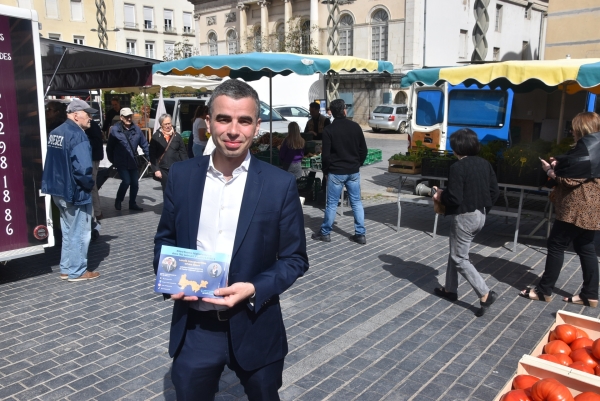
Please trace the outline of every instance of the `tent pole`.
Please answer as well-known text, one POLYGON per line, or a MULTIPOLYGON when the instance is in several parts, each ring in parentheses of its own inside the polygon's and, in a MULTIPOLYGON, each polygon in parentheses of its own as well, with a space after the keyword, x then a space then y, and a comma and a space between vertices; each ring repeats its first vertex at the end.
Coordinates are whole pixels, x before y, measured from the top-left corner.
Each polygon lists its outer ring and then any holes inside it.
POLYGON ((273 144, 272 139, 273 135, 272 124, 272 71, 270 71, 269 74, 269 105, 270 109, 269 113, 270 123, 270 163, 271 165, 273 161, 272 158, 273 151, 272 144, 273 144))
POLYGON ((143 89, 143 95, 144 99, 143 104, 142 114, 144 121, 144 127, 147 128, 148 128, 148 121, 146 112, 147 98, 147 93, 146 86, 144 86, 143 89))
POLYGON ((564 112, 566 96, 566 88, 567 82, 563 82, 563 89, 561 99, 561 101, 559 119, 558 125, 557 140, 557 144, 559 144, 561 139, 561 136, 562 126, 564 122, 564 112))

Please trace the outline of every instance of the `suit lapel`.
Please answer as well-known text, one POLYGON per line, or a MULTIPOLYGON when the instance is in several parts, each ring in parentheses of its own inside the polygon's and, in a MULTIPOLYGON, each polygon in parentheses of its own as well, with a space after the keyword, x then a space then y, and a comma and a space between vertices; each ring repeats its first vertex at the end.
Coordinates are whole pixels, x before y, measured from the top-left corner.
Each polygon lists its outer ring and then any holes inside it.
POLYGON ((188 223, 189 227, 189 244, 191 248, 196 248, 196 240, 198 235, 199 221, 203 196, 203 194, 210 157, 201 157, 190 173, 189 179, 188 202, 188 213, 189 219, 188 223))
POLYGON ((232 255, 232 260, 234 259, 239 249, 248 229, 259 201, 261 195, 263 184, 263 178, 261 174, 261 170, 257 159, 251 158, 248 174, 243 195, 234 244, 232 255))

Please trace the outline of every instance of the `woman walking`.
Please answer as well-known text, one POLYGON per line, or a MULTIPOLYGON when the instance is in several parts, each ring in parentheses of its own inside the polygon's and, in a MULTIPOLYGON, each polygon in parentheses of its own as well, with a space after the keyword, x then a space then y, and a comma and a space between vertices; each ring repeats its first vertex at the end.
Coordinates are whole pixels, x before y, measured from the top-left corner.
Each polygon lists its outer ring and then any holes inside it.
POLYGON ((172 120, 170 114, 164 114, 159 117, 160 128, 153 134, 150 144, 150 160, 153 173, 156 180, 160 180, 163 192, 165 191, 169 170, 172 164, 178 161, 188 160, 187 151, 182 137, 174 129, 172 125, 172 120))
POLYGON ((301 162, 304 155, 305 140, 301 137, 299 125, 295 122, 291 122, 288 126, 288 134, 283 141, 282 145, 280 147, 279 154, 281 163, 283 169, 293 174, 298 178, 302 177, 302 169, 301 162))
POLYGON ((564 260, 564 252, 572 242, 581 264, 583 276, 583 285, 579 295, 564 298, 563 301, 597 308, 598 300, 599 268, 594 243, 595 232, 600 230, 600 178, 600 116, 592 112, 585 112, 577 115, 572 121, 572 131, 576 144, 567 154, 550 159, 550 164, 542 159, 542 165, 555 188, 551 195, 551 200, 555 207, 555 221, 547 242, 548 250, 544 272, 538 284, 534 287, 523 290, 520 295, 531 300, 551 301, 552 292, 560 274, 564 260))
POLYGON ((499 192, 496 176, 490 163, 484 159, 477 156, 480 150, 480 145, 476 133, 469 129, 462 129, 457 131, 450 136, 450 144, 453 151, 459 161, 451 166, 448 182, 448 187, 444 190, 434 187, 437 191, 434 196, 434 200, 442 203, 445 207, 445 215, 452 217, 452 222, 449 240, 449 255, 446 274, 445 286, 434 290, 435 294, 453 301, 458 299, 458 272, 469 282, 480 300, 480 308, 475 315, 481 317, 497 298, 497 294, 488 288, 484 280, 469 259, 469 252, 471 243, 476 234, 480 232, 485 223, 486 215, 497 200, 499 192))

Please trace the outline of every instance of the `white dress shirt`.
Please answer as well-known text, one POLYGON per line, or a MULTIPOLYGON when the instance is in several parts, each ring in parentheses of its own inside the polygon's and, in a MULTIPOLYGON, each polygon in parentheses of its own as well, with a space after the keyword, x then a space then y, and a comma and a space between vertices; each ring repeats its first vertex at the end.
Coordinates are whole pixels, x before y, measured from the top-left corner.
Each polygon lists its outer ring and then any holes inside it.
MULTIPOLYGON (((242 200, 246 183, 248 170, 251 158, 249 151, 242 164, 233 171, 232 177, 228 182, 221 172, 214 167, 213 160, 213 154, 211 154, 203 193, 197 240, 197 249, 202 251, 222 253, 229 255, 228 263, 230 263, 232 255, 242 200)), ((196 302, 192 302, 190 306, 198 311, 217 310, 224 310, 228 307, 206 303, 200 300, 196 302)))

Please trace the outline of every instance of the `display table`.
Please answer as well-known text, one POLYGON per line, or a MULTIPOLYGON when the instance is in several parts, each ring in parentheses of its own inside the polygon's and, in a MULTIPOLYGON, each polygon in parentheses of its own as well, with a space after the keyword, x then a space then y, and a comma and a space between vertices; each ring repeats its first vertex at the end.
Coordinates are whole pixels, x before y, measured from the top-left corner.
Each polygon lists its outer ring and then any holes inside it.
MULTIPOLYGON (((518 242, 520 221, 523 208, 524 195, 526 190, 537 191, 542 191, 548 193, 552 189, 510 184, 499 183, 498 186, 504 189, 503 193, 505 201, 505 206, 504 210, 499 210, 497 206, 491 210, 489 214, 502 216, 516 218, 513 244, 512 251, 516 251, 516 247, 518 242), (508 196, 512 196, 506 189, 517 189, 519 200, 517 209, 508 208, 508 196)), ((433 201, 430 197, 422 196, 403 196, 402 189, 403 179, 413 181, 416 188, 416 182, 422 180, 440 180, 442 189, 447 179, 446 177, 438 177, 385 172, 399 177, 397 205, 398 209, 397 230, 399 233, 401 217, 402 202, 411 203, 433 205, 433 201)), ((546 207, 544 212, 534 211, 529 211, 526 213, 534 215, 543 217, 536 227, 532 230, 530 234, 520 236, 525 238, 546 239, 550 234, 552 210, 552 204, 548 199, 548 195, 536 198, 546 200, 546 207), (534 235, 545 223, 547 225, 546 236, 538 236, 534 235)), ((433 234, 434 239, 436 236, 438 219, 439 215, 435 215, 433 234)))

